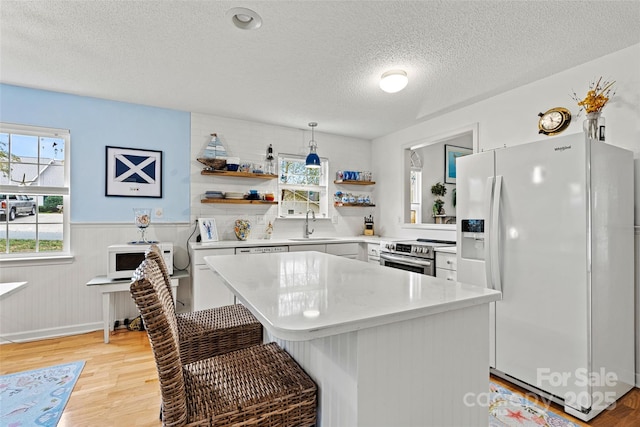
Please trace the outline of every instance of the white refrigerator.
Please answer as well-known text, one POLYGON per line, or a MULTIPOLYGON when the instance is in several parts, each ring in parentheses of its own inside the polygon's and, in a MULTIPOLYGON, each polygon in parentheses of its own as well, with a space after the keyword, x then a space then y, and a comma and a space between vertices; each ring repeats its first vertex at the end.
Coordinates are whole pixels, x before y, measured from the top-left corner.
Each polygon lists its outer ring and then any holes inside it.
POLYGON ((502 291, 502 300, 494 303, 491 312, 491 367, 493 373, 563 405, 566 412, 585 421, 591 419, 634 386, 634 331, 633 154, 626 150, 574 134, 461 157, 457 161, 457 281, 490 287, 502 291))

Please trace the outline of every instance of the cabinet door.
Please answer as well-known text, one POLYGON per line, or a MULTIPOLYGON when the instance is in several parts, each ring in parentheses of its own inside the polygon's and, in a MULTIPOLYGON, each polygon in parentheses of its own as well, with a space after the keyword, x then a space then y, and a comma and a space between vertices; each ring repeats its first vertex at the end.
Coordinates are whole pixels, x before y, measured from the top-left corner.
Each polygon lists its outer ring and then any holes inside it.
POLYGON ((218 276, 205 264, 204 257, 208 256, 223 255, 233 255, 235 252, 234 248, 209 248, 205 249, 201 248, 190 252, 193 261, 192 270, 192 310, 195 311, 227 305, 234 303, 234 296, 218 276))
POLYGON ((456 254, 452 254, 443 252, 436 252, 436 268, 440 268, 452 270, 457 271, 457 258, 456 254))
POLYGON ((310 251, 326 252, 326 245, 322 244, 307 244, 303 245, 290 245, 289 248, 289 252, 310 251))
POLYGON ((206 265, 196 265, 193 272, 193 311, 196 311, 233 304, 234 302, 234 295, 226 286, 218 276, 206 265))
POLYGON ((368 256, 371 257, 378 257, 379 259, 380 253, 380 244, 370 243, 367 244, 367 248, 368 256))
POLYGON ((456 274, 457 276, 456 271, 440 268, 436 268, 436 276, 437 278, 441 278, 450 281, 456 281, 457 279, 456 274))
POLYGON ((359 251, 359 243, 342 243, 338 244, 326 244, 326 252, 330 254, 351 258, 357 258, 359 251))

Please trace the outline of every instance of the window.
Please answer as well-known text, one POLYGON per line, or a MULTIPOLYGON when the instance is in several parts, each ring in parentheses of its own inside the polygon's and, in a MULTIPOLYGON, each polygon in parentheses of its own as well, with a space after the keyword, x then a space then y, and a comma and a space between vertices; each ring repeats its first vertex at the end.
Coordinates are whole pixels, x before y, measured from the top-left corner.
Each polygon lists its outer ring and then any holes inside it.
POLYGON ((69 239, 69 214, 67 209, 69 194, 69 162, 70 132, 66 130, 0 123, 0 258, 14 258, 18 256, 63 255, 70 254, 69 239))
POLYGON ((328 163, 327 159, 322 159, 321 168, 310 169, 305 167, 305 158, 300 156, 283 154, 278 157, 278 190, 279 194, 278 201, 279 216, 285 218, 304 217, 307 211, 312 210, 318 218, 328 218, 328 200, 327 196, 328 186, 327 179, 328 163))

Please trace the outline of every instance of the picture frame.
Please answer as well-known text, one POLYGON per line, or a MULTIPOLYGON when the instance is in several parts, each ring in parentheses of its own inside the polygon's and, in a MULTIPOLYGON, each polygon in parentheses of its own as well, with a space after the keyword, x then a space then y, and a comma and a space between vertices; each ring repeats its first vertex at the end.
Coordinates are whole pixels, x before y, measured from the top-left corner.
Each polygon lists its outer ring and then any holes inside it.
POLYGON ((445 153, 444 157, 445 167, 445 183, 452 184, 456 184, 456 159, 460 157, 472 154, 473 150, 469 148, 450 145, 445 144, 445 153))
POLYGON ((105 196, 120 197, 139 197, 162 198, 162 151, 106 146, 106 171, 105 196))
POLYGON ((215 219, 211 218, 198 218, 198 222, 200 233, 201 239, 201 243, 217 242, 219 240, 216 226, 215 219))

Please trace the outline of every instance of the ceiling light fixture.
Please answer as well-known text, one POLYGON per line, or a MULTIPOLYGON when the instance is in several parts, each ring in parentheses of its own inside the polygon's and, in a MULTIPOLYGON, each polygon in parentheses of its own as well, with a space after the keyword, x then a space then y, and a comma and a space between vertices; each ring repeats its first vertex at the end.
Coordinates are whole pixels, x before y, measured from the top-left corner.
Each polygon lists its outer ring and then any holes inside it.
POLYGON ((246 30, 250 30, 259 28, 262 24, 262 18, 254 11, 250 9, 240 7, 236 7, 231 9, 226 12, 226 16, 230 18, 234 26, 241 29, 246 30))
POLYGON ((381 79, 379 85, 382 90, 388 93, 394 93, 400 91, 406 87, 408 83, 408 78, 406 72, 402 70, 392 70, 386 72, 382 74, 381 79))
POLYGON ((321 164, 320 159, 316 152, 317 144, 314 139, 314 129, 318 124, 315 122, 311 122, 307 125, 311 127, 312 135, 311 140, 309 143, 310 151, 306 158, 306 168, 320 168, 321 164))

